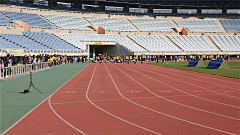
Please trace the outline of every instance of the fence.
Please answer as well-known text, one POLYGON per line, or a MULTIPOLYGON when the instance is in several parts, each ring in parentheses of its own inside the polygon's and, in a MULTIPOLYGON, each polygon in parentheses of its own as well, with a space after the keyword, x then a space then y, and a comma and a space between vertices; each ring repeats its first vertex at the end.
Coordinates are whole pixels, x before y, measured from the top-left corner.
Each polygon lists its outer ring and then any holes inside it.
POLYGON ((47 62, 43 62, 43 63, 30 64, 22 65, 7 67, 1 68, 0 73, 0 78, 2 79, 6 78, 10 78, 17 77, 17 76, 27 74, 34 71, 39 71, 44 70, 48 68, 48 64, 47 62))

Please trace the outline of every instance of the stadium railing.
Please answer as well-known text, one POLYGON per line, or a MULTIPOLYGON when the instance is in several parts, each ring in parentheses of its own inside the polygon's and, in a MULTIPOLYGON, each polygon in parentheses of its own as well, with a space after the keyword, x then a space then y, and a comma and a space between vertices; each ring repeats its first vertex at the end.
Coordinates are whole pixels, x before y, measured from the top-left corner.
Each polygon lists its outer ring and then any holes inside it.
POLYGON ((30 74, 28 73, 33 72, 45 70, 49 68, 47 62, 41 62, 43 63, 31 64, 21 65, 6 67, 1 68, 0 73, 0 78, 3 79, 8 79, 20 76, 21 75, 30 74))

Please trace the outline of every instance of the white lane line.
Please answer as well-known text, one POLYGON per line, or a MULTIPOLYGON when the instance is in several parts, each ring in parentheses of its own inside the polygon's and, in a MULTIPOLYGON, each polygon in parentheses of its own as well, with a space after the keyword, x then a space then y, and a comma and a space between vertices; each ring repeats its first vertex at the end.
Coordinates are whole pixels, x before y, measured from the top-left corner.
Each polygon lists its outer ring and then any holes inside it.
MULTIPOLYGON (((232 107, 236 108, 240 108, 240 107, 227 104, 215 101, 214 101, 207 99, 196 96, 183 91, 179 89, 167 84, 153 78, 141 73, 136 71, 129 68, 126 69, 129 69, 140 74, 149 78, 156 81, 161 83, 174 89, 181 92, 194 97, 204 100, 215 103, 223 105, 232 107)), ((121 66, 125 68, 127 67, 121 66)))
MULTIPOLYGON (((80 133, 84 135, 88 135, 82 131, 74 126, 68 122, 57 113, 54 109, 51 104, 51 99, 53 95, 54 94, 59 90, 60 90, 61 87, 51 95, 50 96, 48 102, 50 108, 56 116, 69 126, 71 127, 80 133)), ((87 67, 89 66, 87 66, 83 69, 73 77, 67 82, 63 85, 63 86, 70 81, 82 71, 87 67)))
MULTIPOLYGON (((228 95, 218 92, 205 88, 197 85, 195 85, 191 83, 190 83, 177 79, 164 75, 153 72, 147 70, 147 71, 145 69, 144 71, 148 72, 158 75, 163 76, 167 78, 171 78, 170 79, 185 83, 193 86, 198 87, 205 90, 220 94, 221 95, 227 96, 233 98, 240 99, 239 97, 232 96, 228 95)), ((135 68, 141 69, 139 70, 143 70, 143 69, 136 67, 135 68)))
POLYGON ((3 135, 13 128, 14 127, 20 122, 27 116, 32 112, 43 103, 48 99, 49 99, 49 97, 53 95, 55 93, 60 89, 67 83, 71 80, 78 74, 82 71, 87 67, 90 65, 90 64, 85 67, 74 76, 70 79, 57 90, 44 100, 38 105, 35 107, 20 119, 5 131, 1 134, 3 135))
MULTIPOLYGON (((79 103, 86 103, 84 102, 88 103, 90 101, 74 101, 72 102, 66 102, 52 103, 50 104, 57 104, 55 105, 60 104, 64 104, 79 103)), ((97 102, 112 101, 117 100, 121 100, 124 98, 119 98, 115 99, 111 99, 97 100, 93 100, 91 101, 97 102)), ((127 99, 147 99, 158 98, 155 96, 153 97, 143 97, 129 98, 127 99)), ((174 96, 160 96, 163 97, 186 97, 190 95, 176 95, 174 96)), ((214 95, 212 96, 216 95, 220 95, 218 94, 198 94, 197 95, 205 96, 214 95)), ((123 92, 121 93, 125 93, 127 92, 123 92)))
MULTIPOLYGON (((198 73, 203 75, 197 75, 196 74, 196 72, 187 70, 184 70, 178 69, 167 67, 163 67, 165 71, 166 70, 171 71, 185 73, 183 74, 187 74, 194 75, 191 73, 187 73, 190 72, 194 72, 195 73, 194 76, 199 76, 200 77, 216 80, 230 83, 239 84, 239 83, 228 81, 214 78, 214 77, 214 75, 208 74, 206 75, 210 75, 213 76, 213 77, 208 77, 204 76, 205 73, 201 73, 197 72, 198 73), (182 71, 186 71, 184 72, 180 72, 182 71), (181 70, 179 71, 177 70, 181 70)), ((226 77, 220 76, 217 77, 221 77, 225 78, 226 77)), ((228 79, 232 79, 234 78, 230 78, 228 79)), ((155 65, 158 67, 160 66, 155 65)), ((236 80, 238 79, 233 79, 236 80)))
POLYGON ((215 83, 212 83, 207 81, 196 79, 192 77, 185 76, 178 74, 174 73, 176 74, 169 72, 165 72, 166 70, 165 71, 161 70, 157 70, 153 68, 149 68, 145 66, 139 66, 142 67, 138 69, 140 69, 144 67, 144 68, 153 70, 163 72, 165 73, 174 75, 183 77, 192 79, 193 80, 199 81, 202 82, 211 84, 223 87, 236 90, 240 91, 240 89, 238 89, 226 86, 215 83))
POLYGON ((93 76, 94 76, 97 65, 96 63, 96 65, 90 81, 86 92, 86 97, 91 104, 100 110, 118 119, 132 125, 142 129, 150 132, 155 134, 159 134, 160 135, 160 134, 156 132, 140 126, 130 122, 119 117, 114 115, 115 114, 112 114, 101 108, 95 104, 89 99, 88 94, 90 87, 90 86, 92 82, 93 76))
MULTIPOLYGON (((136 103, 122 95, 117 86, 114 80, 108 70, 106 66, 104 67, 107 69, 108 73, 112 80, 115 86, 119 93, 123 98, 136 105, 151 111, 167 116, 175 119, 189 123, 195 125, 209 129, 210 129, 220 132, 228 134, 230 134, 235 135, 232 133, 228 132, 214 128, 206 126, 199 124, 189 121, 179 118, 178 118, 174 116, 169 115, 155 110, 149 108, 141 105, 137 103, 136 103)), ((112 65, 115 67, 117 66, 112 65)))
POLYGON ((179 105, 193 109, 207 113, 213 114, 216 115, 223 117, 224 117, 236 120, 240 120, 240 119, 224 115, 212 112, 197 108, 183 104, 182 104, 178 102, 173 101, 158 95, 150 90, 146 87, 137 81, 127 74, 118 68, 119 67, 113 66, 116 68, 127 76, 131 79, 137 83, 152 94, 155 95, 155 96, 165 100, 179 105))
MULTIPOLYGON (((97 102, 112 101, 120 100, 124 100, 124 98, 118 98, 114 99, 110 99, 96 100, 92 100, 90 101, 97 102)), ((89 103, 89 101, 75 101, 71 102, 67 102, 53 103, 51 104, 67 104, 70 103, 68 104, 75 103, 89 103)), ((158 98, 154 96, 155 97, 143 97, 129 98, 130 99, 145 99, 158 98)))

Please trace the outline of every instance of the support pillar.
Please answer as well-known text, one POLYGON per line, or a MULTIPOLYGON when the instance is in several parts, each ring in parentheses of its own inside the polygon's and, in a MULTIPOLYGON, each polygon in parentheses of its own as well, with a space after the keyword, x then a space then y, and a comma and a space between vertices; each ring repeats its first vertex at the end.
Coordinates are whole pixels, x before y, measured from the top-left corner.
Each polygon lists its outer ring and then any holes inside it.
POLYGON ((227 9, 225 8, 226 7, 222 8, 222 13, 225 14, 227 13, 227 9))
POLYGON ((148 9, 149 13, 153 13, 153 7, 151 7, 148 9))
POLYGON ((201 8, 198 8, 197 11, 198 15, 199 14, 203 13, 201 12, 201 8))
POLYGON ((57 0, 48 0, 49 7, 50 6, 57 6, 57 0))
POLYGON ((23 3, 33 4, 33 0, 23 0, 23 3))

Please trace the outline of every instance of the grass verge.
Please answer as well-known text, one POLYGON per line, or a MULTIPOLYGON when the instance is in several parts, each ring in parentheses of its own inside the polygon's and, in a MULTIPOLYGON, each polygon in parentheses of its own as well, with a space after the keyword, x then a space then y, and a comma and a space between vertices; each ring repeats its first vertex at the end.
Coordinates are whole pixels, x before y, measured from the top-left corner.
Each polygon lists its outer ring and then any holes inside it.
POLYGON ((161 66, 173 68, 185 70, 204 73, 221 76, 233 78, 240 79, 240 61, 227 61, 228 66, 229 64, 230 69, 208 69, 207 66, 210 63, 208 62, 203 62, 205 66, 206 67, 189 67, 187 66, 189 62, 165 62, 163 65, 160 61, 160 63, 147 63, 149 64, 161 66))

